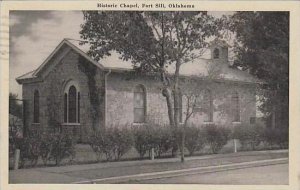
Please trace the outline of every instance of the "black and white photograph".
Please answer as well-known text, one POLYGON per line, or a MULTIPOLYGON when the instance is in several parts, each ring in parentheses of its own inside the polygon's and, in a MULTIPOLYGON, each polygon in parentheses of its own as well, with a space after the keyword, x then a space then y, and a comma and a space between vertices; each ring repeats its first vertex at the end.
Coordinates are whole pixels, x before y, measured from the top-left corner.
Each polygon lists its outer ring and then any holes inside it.
MULTIPOLYGON (((153 3, 139 3, 131 10, 9 10, 9 66, 8 161, 8 184, 187 184, 220 185, 290 185, 289 150, 289 136, 290 36, 290 11, 239 11, 186 10, 191 4, 165 4, 166 8, 184 6, 185 10, 168 10, 150 11, 137 9, 142 7, 159 6, 153 3)), ((120 6, 120 3, 97 3, 102 7, 120 6)))

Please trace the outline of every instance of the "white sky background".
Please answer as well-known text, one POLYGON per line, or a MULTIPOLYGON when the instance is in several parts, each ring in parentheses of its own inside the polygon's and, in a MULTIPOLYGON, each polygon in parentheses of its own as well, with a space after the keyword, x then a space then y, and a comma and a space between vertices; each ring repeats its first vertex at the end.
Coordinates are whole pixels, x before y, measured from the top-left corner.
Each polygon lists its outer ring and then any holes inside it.
MULTIPOLYGON (((9 82, 10 92, 16 93, 20 99, 22 96, 22 90, 21 86, 14 79, 26 73, 36 69, 50 54, 61 41, 66 38, 80 39, 79 31, 81 30, 80 26, 83 22, 83 15, 81 11, 10 11, 10 43, 9 82)), ((224 14, 232 14, 232 12, 223 12, 209 12, 218 18, 224 14)))

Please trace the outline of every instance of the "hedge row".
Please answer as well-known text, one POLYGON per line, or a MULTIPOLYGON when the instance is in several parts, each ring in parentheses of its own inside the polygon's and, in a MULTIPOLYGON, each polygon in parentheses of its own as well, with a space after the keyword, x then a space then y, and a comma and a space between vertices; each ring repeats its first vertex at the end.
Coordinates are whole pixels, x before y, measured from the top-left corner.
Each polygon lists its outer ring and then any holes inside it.
MULTIPOLYGON (((150 126, 141 126, 130 128, 108 128, 106 131, 98 132, 91 136, 90 141, 90 145, 97 156, 97 160, 101 160, 103 154, 107 160, 118 160, 134 146, 139 154, 140 158, 142 158, 153 149, 156 157, 160 157, 165 153, 171 151, 173 156, 178 149, 178 145, 181 144, 181 140, 183 132, 182 128, 175 130, 167 126, 159 126, 154 125, 150 126)), ((217 153, 226 144, 229 139, 230 134, 230 130, 224 127, 218 127, 214 125, 203 128, 198 128, 195 126, 188 126, 185 131, 186 136, 185 141, 185 147, 191 156, 196 151, 203 149, 206 144, 208 144, 212 153, 217 153)))
MULTIPOLYGON (((154 148, 155 157, 159 157, 168 152, 172 152, 172 155, 179 150, 183 133, 185 133, 185 148, 191 156, 197 151, 201 151, 207 145, 209 146, 211 153, 218 153, 230 139, 238 139, 242 149, 246 150, 250 149, 255 150, 262 144, 267 145, 267 148, 288 148, 288 129, 276 129, 264 128, 260 126, 248 125, 250 126, 238 126, 234 128, 223 127, 214 125, 210 125, 203 127, 187 126, 184 131, 182 127, 177 130, 172 129, 168 126, 151 125, 149 126, 127 127, 129 126, 112 127, 108 128, 104 131, 95 132, 90 136, 89 143, 91 147, 97 156, 97 160, 100 161, 104 155, 107 160, 120 160, 133 146, 137 151, 141 159, 154 148)), ((58 133, 49 133, 41 135, 37 134, 32 134, 26 138, 10 138, 10 152, 18 148, 21 152, 20 162, 22 167, 27 162, 34 166, 36 165, 39 158, 41 158, 46 166, 51 161, 58 165, 60 164, 62 160, 69 158, 71 162, 75 156, 75 149, 73 140, 70 136, 58 133)))
POLYGON ((70 158, 71 162, 75 157, 75 144, 70 136, 58 133, 51 133, 49 134, 30 134, 25 138, 10 138, 10 151, 14 152, 15 149, 20 149, 20 167, 24 167, 26 163, 31 166, 35 166, 40 158, 43 160, 44 165, 48 165, 49 162, 54 162, 58 166, 62 161, 64 159, 70 158))
POLYGON ((232 138, 238 139, 240 143, 243 150, 254 150, 260 147, 258 146, 262 144, 264 145, 264 149, 283 148, 288 148, 288 144, 289 138, 288 133, 288 129, 284 128, 280 129, 266 128, 261 127, 263 126, 253 125, 249 125, 245 126, 238 126, 234 128, 232 134, 232 138))
MULTIPOLYGON (((171 151, 173 156, 175 152, 179 149, 178 147, 181 143, 183 128, 175 130, 167 126, 150 125, 152 126, 141 126, 129 128, 127 127, 113 128, 115 127, 109 128, 104 132, 95 133, 91 138, 90 144, 97 156, 98 160, 101 160, 101 156, 105 155, 107 160, 118 160, 133 147, 136 149, 141 159, 150 152, 153 147, 156 158, 157 157, 161 157, 163 154, 171 151)), ((214 125, 207 125, 204 127, 198 127, 194 125, 185 127, 185 149, 188 151, 189 155, 193 155, 197 151, 201 151, 207 144, 211 153, 218 153, 230 139, 237 139, 241 142, 241 147, 244 151, 249 149, 254 150, 258 148, 261 143, 269 146, 266 148, 272 148, 276 147, 283 148, 288 148, 288 130, 264 128, 260 126, 251 125, 247 126, 238 126, 234 128, 223 127, 214 125)))

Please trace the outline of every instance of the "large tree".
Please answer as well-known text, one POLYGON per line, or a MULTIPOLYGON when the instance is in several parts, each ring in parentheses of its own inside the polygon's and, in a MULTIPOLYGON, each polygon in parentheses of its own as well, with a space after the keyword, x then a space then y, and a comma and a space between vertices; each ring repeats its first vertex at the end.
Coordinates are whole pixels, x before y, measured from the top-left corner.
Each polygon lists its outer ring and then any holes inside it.
POLYGON ((166 102, 168 109, 168 113, 170 125, 176 129, 179 127, 179 79, 180 67, 187 62, 199 56, 203 53, 203 49, 208 46, 207 39, 216 34, 216 26, 213 17, 204 12, 149 12, 115 11, 84 11, 84 23, 81 25, 82 29, 80 32, 83 43, 87 43, 91 46, 88 54, 97 60, 110 55, 112 51, 118 52, 122 60, 131 60, 134 68, 138 71, 147 73, 152 72, 156 73, 160 76, 160 80, 163 87, 162 95, 166 98, 166 102), (170 66, 176 67, 174 73, 168 73, 167 68, 170 66))
POLYGON ((263 80, 261 99, 262 103, 261 110, 269 119, 269 124, 278 127, 288 127, 288 123, 289 87, 289 12, 237 12, 228 18, 227 18, 224 26, 235 34, 235 43, 234 48, 236 56, 234 66, 238 67, 244 70, 248 70, 251 74, 263 80))

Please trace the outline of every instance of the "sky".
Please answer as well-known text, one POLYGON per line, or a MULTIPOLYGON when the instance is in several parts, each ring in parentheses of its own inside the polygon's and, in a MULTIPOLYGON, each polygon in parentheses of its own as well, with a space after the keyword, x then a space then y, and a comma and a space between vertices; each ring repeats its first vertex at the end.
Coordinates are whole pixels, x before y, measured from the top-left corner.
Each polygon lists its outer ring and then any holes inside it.
MULTIPOLYGON (((11 11, 9 17, 10 53, 9 60, 9 82, 10 92, 17 94, 20 99, 22 96, 22 90, 21 85, 18 84, 15 79, 20 76, 28 72, 35 70, 50 54, 61 41, 65 38, 80 39, 79 30, 80 32, 80 26, 83 22, 83 16, 81 11, 11 11)), ((210 12, 213 16, 219 17, 224 14, 232 14, 232 12, 223 12, 210 12)))

